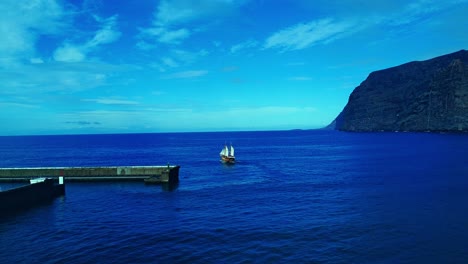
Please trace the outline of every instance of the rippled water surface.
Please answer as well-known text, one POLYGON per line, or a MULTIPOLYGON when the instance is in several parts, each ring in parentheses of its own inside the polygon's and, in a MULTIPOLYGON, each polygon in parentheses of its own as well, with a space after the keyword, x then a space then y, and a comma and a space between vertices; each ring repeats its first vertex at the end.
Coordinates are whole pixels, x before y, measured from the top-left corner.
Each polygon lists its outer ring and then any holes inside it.
MULTIPOLYGON (((165 186, 145 186, 142 182, 120 183, 66 183, 66 197, 58 198, 52 203, 8 216, 0 212, 0 263, 290 263, 464 263, 468 258, 468 136, 458 135, 396 133, 361 134, 326 131, 288 131, 284 132, 254 132, 107 135, 0 137, 0 167, 150 165, 181 164, 179 185, 173 188, 165 186), (218 154, 225 142, 234 144, 238 163, 233 166, 220 164, 218 154)), ((0 188, 7 189, 13 185, 0 183, 0 188)))

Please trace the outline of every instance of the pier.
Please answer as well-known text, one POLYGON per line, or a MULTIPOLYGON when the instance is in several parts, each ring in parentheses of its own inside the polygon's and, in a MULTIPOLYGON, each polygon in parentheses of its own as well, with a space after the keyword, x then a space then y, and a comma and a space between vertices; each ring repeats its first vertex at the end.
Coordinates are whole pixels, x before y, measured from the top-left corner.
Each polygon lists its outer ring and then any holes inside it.
POLYGON ((53 201, 54 198, 65 195, 65 186, 61 177, 59 180, 51 179, 45 179, 39 182, 4 191, 0 191, 0 216, 5 213, 14 211, 18 211, 53 201))
POLYGON ((45 177, 54 179, 63 176, 66 181, 94 182, 97 181, 144 181, 147 183, 178 183, 179 179, 179 170, 180 166, 167 165, 165 166, 122 166, 100 167, 50 167, 28 168, 0 168, 0 182, 15 182, 28 181, 32 178, 39 177, 45 177))

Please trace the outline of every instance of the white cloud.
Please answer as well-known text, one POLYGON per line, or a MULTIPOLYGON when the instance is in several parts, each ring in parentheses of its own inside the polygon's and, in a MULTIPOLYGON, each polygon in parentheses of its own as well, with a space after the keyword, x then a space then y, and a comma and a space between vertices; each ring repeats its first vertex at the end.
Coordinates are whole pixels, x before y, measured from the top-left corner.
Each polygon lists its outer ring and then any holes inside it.
MULTIPOLYGON (((230 0, 201 0, 197 1, 185 0, 161 0, 154 13, 153 20, 150 26, 146 28, 140 29, 141 32, 139 36, 140 40, 151 43, 156 42, 166 44, 180 44, 197 31, 193 29, 193 23, 189 25, 188 23, 205 19, 209 19, 215 17, 224 17, 230 13, 247 0, 236 1, 230 0)), ((137 43, 137 47, 144 49, 150 47, 149 45, 142 45, 142 43, 137 43)))
POLYGON ((62 120, 67 120, 67 124, 74 125, 81 124, 100 124, 99 130, 93 130, 96 131, 112 131, 114 134, 116 131, 125 132, 139 132, 151 130, 152 131, 157 131, 161 129, 170 131, 174 124, 179 124, 180 117, 186 117, 191 116, 192 109, 164 107, 163 108, 149 107, 150 108, 132 109, 131 111, 119 110, 100 110, 82 111, 70 112, 62 114, 59 119, 62 120))
POLYGON ((86 57, 85 51, 86 49, 84 47, 80 46, 75 46, 67 43, 62 46, 56 49, 53 55, 53 57, 55 61, 64 62, 78 62, 83 61, 86 57))
POLYGON ((281 30, 273 34, 265 40, 264 48, 278 48, 284 51, 293 50, 298 50, 306 48, 316 44, 332 41, 342 36, 352 27, 354 23, 348 22, 335 22, 331 19, 323 19, 314 21, 306 23, 301 23, 281 30))
POLYGON ((383 27, 387 36, 389 32, 395 32, 399 33, 403 30, 409 34, 416 26, 422 22, 430 21, 433 23, 439 19, 439 23, 447 23, 447 19, 441 21, 439 16, 449 9, 466 8, 467 0, 458 0, 438 1, 432 0, 402 1, 376 1, 366 0, 358 5, 353 0, 333 1, 318 0, 313 3, 303 3, 307 8, 314 9, 318 8, 323 14, 328 13, 335 17, 340 17, 340 19, 326 18, 297 24, 280 30, 270 35, 265 41, 263 45, 264 49, 276 48, 282 51, 301 50, 319 44, 327 44, 364 30, 375 27, 383 27))
POLYGON ((75 112, 64 114, 61 120, 79 121, 84 120, 101 123, 102 127, 111 131, 136 131, 140 130, 147 131, 148 129, 152 131, 185 131, 189 128, 193 130, 202 130, 235 129, 269 129, 281 127, 288 129, 295 128, 306 128, 310 126, 310 115, 318 111, 312 107, 276 106, 228 108, 222 108, 214 110, 205 110, 175 107, 145 107, 138 109, 132 109, 132 111, 113 110, 99 110, 75 112), (224 122, 226 118, 231 118, 229 123, 224 122), (221 123, 223 127, 219 127, 221 123))
POLYGON ((94 102, 99 104, 110 105, 137 105, 140 103, 136 101, 126 100, 117 99, 109 98, 101 98, 99 99, 84 99, 81 101, 90 102, 94 102))
POLYGON ((208 74, 208 71, 202 70, 193 70, 189 71, 186 71, 175 73, 172 74, 167 76, 166 79, 184 79, 200 77, 205 75, 208 74))
POLYGON ((22 1, 10 0, 2 0, 0 3, 0 34, 1 38, 0 43, 0 66, 8 67, 16 64, 22 60, 37 56, 37 51, 35 46, 39 36, 45 34, 49 35, 60 34, 65 27, 66 13, 59 1, 51 0, 22 1))
POLYGON ((66 42, 60 47, 54 51, 53 57, 56 61, 65 62, 80 62, 86 59, 87 54, 93 51, 102 45, 111 43, 117 40, 121 36, 121 32, 116 30, 117 24, 117 15, 104 19, 94 16, 97 22, 101 23, 101 28, 95 32, 94 37, 82 44, 74 44, 66 42))
POLYGON ((160 3, 155 14, 155 19, 154 24, 168 26, 166 25, 176 24, 182 22, 186 22, 200 15, 202 9, 198 9, 191 5, 190 1, 170 1, 164 0, 160 2, 160 3))
POLYGON ((159 71, 160 72, 166 72, 166 68, 165 66, 160 64, 161 63, 153 62, 148 65, 148 66, 159 71))
POLYGON ((201 0, 197 1, 185 0, 162 0, 159 5, 155 14, 154 24, 159 25, 168 26, 180 24, 192 21, 203 17, 218 16, 222 16, 227 14, 240 3, 245 1, 219 0, 201 0))
POLYGON ((139 40, 136 44, 136 48, 141 49, 139 50, 148 51, 154 49, 158 46, 157 45, 153 43, 150 43, 144 40, 139 40))
POLYGON ((0 101, 0 107, 15 108, 40 108, 40 106, 34 104, 30 104, 14 102, 4 102, 0 101))
MULTIPOLYGON (((130 65, 114 65, 98 61, 65 63, 55 62, 52 61, 40 64, 30 64, 20 65, 16 67, 13 75, 11 71, 0 71, 0 80, 2 80, 2 89, 0 89, 0 98, 13 95, 26 95, 28 96, 59 91, 69 93, 91 89, 109 84, 116 78, 116 73, 123 72, 129 72, 137 70, 137 67, 130 65)), ((123 83, 122 78, 117 84, 123 83)))
POLYGON ((157 69, 161 72, 165 72, 169 68, 175 68, 193 63, 201 57, 205 56, 209 53, 203 49, 195 52, 179 49, 173 49, 168 51, 168 56, 162 57, 159 61, 151 63, 150 66, 157 69))
POLYGON ((97 21, 102 23, 102 28, 97 31, 94 36, 91 40, 87 42, 85 46, 91 48, 95 47, 99 45, 111 43, 115 41, 120 38, 121 34, 122 33, 116 30, 117 26, 117 20, 118 16, 114 14, 114 16, 104 19, 95 17, 97 21))
POLYGON ((163 43, 172 44, 178 44, 190 36, 190 31, 184 28, 176 30, 170 31, 165 30, 158 38, 159 42, 163 43))
POLYGON ((259 44, 257 41, 253 40, 247 40, 247 41, 234 45, 230 48, 231 53, 235 53, 245 49, 248 49, 257 47, 259 44))
POLYGON ((195 52, 179 49, 172 49, 170 52, 172 56, 178 60, 179 61, 185 64, 192 63, 199 59, 200 57, 204 57, 210 53, 204 49, 202 49, 198 51, 193 51, 195 52))
POLYGON ((166 44, 179 44, 184 40, 190 36, 190 31, 184 28, 176 30, 170 30, 166 28, 160 27, 156 27, 154 28, 150 28, 141 30, 142 34, 150 38, 155 38, 158 42, 166 44))
POLYGON ((144 111, 153 112, 173 113, 177 112, 182 113, 189 113, 193 111, 192 109, 186 108, 146 108, 142 110, 144 111))
POLYGON ((180 65, 173 59, 169 57, 165 57, 161 59, 161 61, 164 65, 172 68, 177 67, 180 65))
POLYGON ((91 111, 85 111, 65 113, 60 116, 59 120, 68 120, 69 123, 73 123, 82 122, 82 120, 90 120, 91 123, 101 124, 103 129, 107 129, 110 131, 123 131, 130 130, 141 125, 140 122, 145 117, 142 113, 133 111, 128 111, 96 110, 91 111))
POLYGON ((459 4, 467 3, 468 1, 464 0, 444 1, 422 0, 412 1, 406 5, 401 7, 399 11, 390 16, 383 15, 379 17, 382 21, 381 22, 389 24, 393 26, 398 26, 406 25, 422 20, 432 18, 436 14, 445 10, 449 8, 453 8, 459 4))

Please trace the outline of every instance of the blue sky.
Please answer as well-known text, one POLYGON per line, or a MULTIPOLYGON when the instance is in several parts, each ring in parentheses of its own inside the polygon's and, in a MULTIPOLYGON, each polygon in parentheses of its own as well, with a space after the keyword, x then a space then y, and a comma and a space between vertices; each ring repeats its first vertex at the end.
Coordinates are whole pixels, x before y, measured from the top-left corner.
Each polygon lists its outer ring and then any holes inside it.
POLYGON ((351 92, 373 71, 416 60, 422 60, 468 48, 468 0, 428 1, 393 1, 257 0, 197 0, 148 1, 98 0, 71 1, 49 0, 1 0, 0 5, 0 81, 0 135, 116 133, 214 131, 305 129, 322 127, 330 123, 344 107, 351 92))

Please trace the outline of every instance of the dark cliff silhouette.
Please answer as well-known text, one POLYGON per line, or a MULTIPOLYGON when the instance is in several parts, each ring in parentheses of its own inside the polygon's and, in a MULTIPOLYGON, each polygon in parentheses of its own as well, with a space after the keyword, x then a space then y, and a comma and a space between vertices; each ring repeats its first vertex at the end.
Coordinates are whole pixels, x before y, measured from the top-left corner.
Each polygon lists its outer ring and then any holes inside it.
POLYGON ((424 61, 411 62, 395 67, 374 72, 353 91, 346 106, 334 121, 327 128, 345 131, 420 131, 443 132, 468 132, 468 51, 462 50, 457 52, 424 61))

